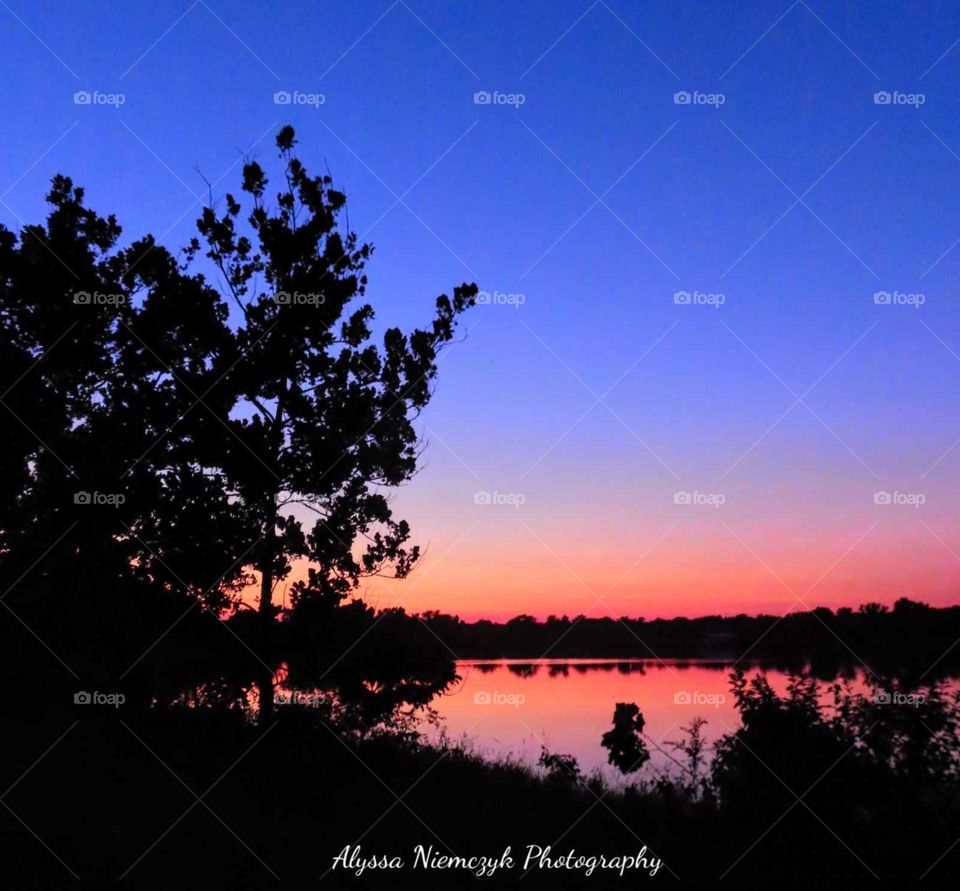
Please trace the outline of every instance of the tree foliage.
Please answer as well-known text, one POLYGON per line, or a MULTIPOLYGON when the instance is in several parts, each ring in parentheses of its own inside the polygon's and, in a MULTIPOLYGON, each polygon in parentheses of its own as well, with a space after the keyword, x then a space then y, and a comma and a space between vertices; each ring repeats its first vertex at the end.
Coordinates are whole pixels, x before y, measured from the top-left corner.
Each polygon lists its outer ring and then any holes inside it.
POLYGON ((196 237, 176 256, 148 235, 121 246, 118 222, 86 207, 84 191, 63 175, 53 179, 46 222, 13 232, 0 227, 0 348, 6 377, 1 398, 8 432, 0 449, 0 566, 9 580, 30 576, 10 601, 41 638, 79 670, 117 677, 176 619, 174 639, 197 624, 179 619, 192 606, 214 623, 242 606, 240 594, 257 580, 260 594, 257 656, 268 665, 284 658, 273 593, 300 561, 310 570, 291 586, 293 614, 305 624, 325 617, 369 575, 407 576, 420 554, 407 523, 392 513, 388 491, 414 475, 420 450, 414 422, 432 395, 439 351, 454 338, 460 314, 475 300, 476 285, 462 284, 436 298, 432 321, 409 332, 391 326, 376 337, 365 269, 374 249, 343 226, 346 200, 328 175, 312 176, 295 153, 295 132, 287 125, 278 134, 279 188, 272 192, 267 172, 256 160, 244 163, 240 193, 203 208, 196 237))

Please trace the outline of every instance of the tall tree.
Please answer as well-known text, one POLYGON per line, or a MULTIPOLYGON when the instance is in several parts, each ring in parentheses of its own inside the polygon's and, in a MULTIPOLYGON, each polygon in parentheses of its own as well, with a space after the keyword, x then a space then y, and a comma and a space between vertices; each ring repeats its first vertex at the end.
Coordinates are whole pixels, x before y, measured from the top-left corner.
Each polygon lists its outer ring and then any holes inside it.
POLYGON ((212 383, 216 356, 233 341, 222 297, 197 274, 189 275, 173 256, 148 236, 119 250, 120 225, 86 206, 84 191, 65 176, 56 176, 46 200, 51 208, 44 223, 24 226, 18 234, 0 228, 0 346, 4 376, 1 395, 5 434, 0 449, 0 565, 10 589, 5 603, 62 662, 46 658, 37 640, 21 635, 28 649, 17 655, 68 680, 67 667, 89 682, 116 680, 197 597, 217 610, 242 586, 243 568, 238 560, 251 537, 231 508, 223 474, 216 471, 217 446, 224 433, 214 417, 191 410, 190 390, 202 392, 212 383), (211 568, 222 561, 226 574, 211 578, 211 568))
POLYGON ((346 199, 327 175, 312 177, 294 154, 295 132, 287 125, 275 140, 283 167, 282 186, 271 207, 266 173, 257 162, 244 165, 242 189, 250 201, 247 210, 229 193, 222 214, 208 206, 198 223, 208 257, 220 271, 228 298, 240 314, 232 349, 222 354, 222 376, 214 391, 232 394, 220 402, 234 408, 223 420, 232 435, 223 436, 221 464, 235 498, 232 506, 260 531, 252 562, 260 578, 259 605, 264 645, 270 647, 269 631, 277 611, 273 592, 299 559, 309 563, 308 575, 291 586, 293 610, 307 616, 312 606, 340 602, 369 574, 406 575, 419 557, 419 548, 409 545, 410 526, 394 516, 384 491, 412 477, 420 451, 413 421, 430 399, 439 349, 452 340, 459 315, 475 301, 476 284, 463 284, 437 298, 431 326, 406 333, 390 327, 376 344, 371 327, 375 311, 365 299, 367 284, 364 268, 373 248, 340 227, 346 199))
POLYGON ((6 373, 2 398, 10 432, 0 446, 0 565, 9 579, 29 570, 31 584, 16 593, 32 627, 81 671, 104 679, 118 676, 183 614, 184 606, 201 602, 210 617, 240 603, 240 591, 260 579, 256 650, 262 661, 262 703, 269 709, 272 668, 279 659, 274 592, 298 560, 309 564, 309 574, 291 587, 294 612, 307 628, 375 572, 404 577, 419 557, 406 522, 394 518, 385 493, 415 473, 419 449, 413 421, 430 397, 439 350, 453 338, 458 317, 473 301, 477 287, 465 284, 438 298, 431 325, 406 334, 392 327, 375 343, 363 269, 373 249, 339 227, 346 200, 327 176, 311 177, 293 153, 295 132, 287 126, 277 136, 284 182, 272 208, 265 173, 256 162, 244 165, 242 186, 249 208, 227 194, 222 214, 207 206, 198 222, 199 233, 179 260, 148 236, 119 249, 120 226, 85 207, 83 190, 56 176, 48 200, 52 208, 44 225, 26 226, 18 235, 0 228, 0 347, 6 373), (190 268, 204 249, 222 286, 190 268))

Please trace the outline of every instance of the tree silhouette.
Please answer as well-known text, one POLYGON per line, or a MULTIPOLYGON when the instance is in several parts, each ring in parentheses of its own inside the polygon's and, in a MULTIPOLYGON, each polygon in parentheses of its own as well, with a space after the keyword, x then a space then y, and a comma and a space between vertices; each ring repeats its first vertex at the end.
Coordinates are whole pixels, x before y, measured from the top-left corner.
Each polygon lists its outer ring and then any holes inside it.
MULTIPOLYGON (((283 186, 271 202, 266 173, 255 161, 243 167, 242 189, 251 203, 246 210, 228 193, 222 213, 208 205, 198 222, 199 235, 177 259, 148 235, 118 249, 120 225, 84 206, 84 192, 64 176, 53 179, 46 225, 26 226, 18 235, 0 228, 0 346, 7 376, 3 398, 11 428, 0 449, 0 562, 9 579, 32 571, 30 593, 17 592, 42 638, 77 661, 79 669, 115 679, 194 602, 215 619, 240 606, 240 592, 259 578, 260 598, 254 649, 267 670, 280 660, 274 591, 298 559, 310 563, 308 577, 292 586, 293 613, 302 626, 316 624, 371 574, 405 577, 419 557, 406 522, 394 517, 385 492, 413 476, 420 453, 413 421, 431 397, 438 353, 454 337, 458 316, 473 303, 477 286, 464 284, 437 298, 432 323, 408 333, 389 327, 375 343, 364 268, 373 248, 340 227, 346 200, 327 176, 310 176, 294 154, 295 131, 285 126, 278 134, 283 186), (194 270, 202 250, 212 264, 213 277, 194 270)), ((263 708, 272 703, 270 670, 261 680, 263 708)))
POLYGON ((232 508, 259 532, 251 562, 260 577, 259 609, 266 648, 276 609, 272 595, 277 584, 288 577, 295 560, 309 561, 308 578, 291 586, 293 608, 302 617, 342 600, 367 576, 381 573, 403 578, 419 557, 419 548, 408 545, 411 530, 405 521, 395 519, 383 491, 412 477, 419 453, 413 420, 430 399, 438 350, 453 338, 458 315, 473 303, 477 286, 464 284, 437 298, 433 325, 407 334, 389 327, 378 346, 372 336, 373 307, 365 301, 367 278, 363 270, 373 248, 338 228, 346 199, 327 176, 311 176, 293 152, 296 142, 293 127, 285 126, 275 140, 283 163, 283 187, 269 207, 267 175, 256 161, 244 165, 242 189, 252 202, 244 220, 241 204, 228 193, 223 214, 206 207, 198 225, 209 256, 242 318, 222 359, 226 366, 215 390, 230 395, 221 402, 231 410, 220 419, 232 435, 222 437, 219 463, 232 495, 232 508), (309 527, 291 511, 296 505, 314 517, 309 527))
MULTIPOLYGON (((196 622, 181 622, 186 608, 198 601, 217 613, 247 582, 242 559, 252 537, 235 510, 217 461, 224 433, 213 411, 229 411, 217 392, 203 400, 214 410, 199 409, 196 395, 210 391, 231 338, 226 305, 199 273, 192 274, 149 235, 119 249, 120 225, 85 206, 85 192, 65 176, 56 176, 47 197, 50 210, 45 223, 25 226, 18 234, 0 228, 0 340, 5 378, 2 400, 6 431, 0 451, 0 567, 12 585, 6 603, 63 663, 36 657, 37 643, 27 639, 23 648, 7 636, 3 654, 15 664, 24 660, 63 683, 65 668, 90 682, 117 681, 174 622, 178 632, 199 630, 196 622)), ((213 658, 215 640, 204 647, 213 658)))
POLYGON ((602 746, 608 750, 608 761, 624 774, 629 774, 637 771, 649 760, 650 754, 642 737, 645 720, 638 706, 633 703, 616 703, 613 719, 613 728, 604 734, 601 741, 602 746))

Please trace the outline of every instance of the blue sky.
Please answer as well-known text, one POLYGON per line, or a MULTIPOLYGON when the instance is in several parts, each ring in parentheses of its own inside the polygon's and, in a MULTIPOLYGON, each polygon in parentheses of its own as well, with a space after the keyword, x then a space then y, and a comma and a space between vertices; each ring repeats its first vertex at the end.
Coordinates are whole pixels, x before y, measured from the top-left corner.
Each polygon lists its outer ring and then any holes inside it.
POLYGON ((952 603, 960 530, 954 519, 960 431, 960 318, 957 310, 960 225, 960 9, 950 4, 757 2, 745 4, 557 2, 152 3, 148 4, 0 2, 0 103, 6 126, 0 161, 0 220, 11 227, 40 217, 45 186, 55 171, 72 175, 100 211, 116 213, 130 238, 150 230, 173 248, 190 238, 204 188, 198 169, 223 192, 238 185, 240 151, 273 161, 272 138, 280 123, 294 123, 306 163, 328 168, 349 198, 350 224, 376 245, 369 291, 384 324, 426 321, 434 295, 468 279, 489 293, 522 294, 522 306, 492 303, 472 310, 467 339, 444 358, 435 401, 425 418, 426 468, 396 499, 430 550, 409 604, 450 609, 453 588, 475 592, 452 606, 474 613, 584 609, 609 584, 617 612, 674 612, 783 606, 837 561, 815 591, 829 604, 907 593, 952 603), (680 511, 671 496, 679 490, 726 494, 722 512, 680 511), (881 510, 872 501, 876 490, 922 492, 923 509, 881 510), (477 490, 524 494, 522 508, 483 511, 472 500, 477 490), (76 105, 76 91, 123 94, 123 105, 76 105), (722 306, 676 304, 677 291, 722 295, 722 306), (876 304, 874 293, 922 294, 922 306, 876 304), (323 96, 322 104, 276 105, 276 91, 323 96), (477 91, 522 97, 510 103, 475 104, 477 91), (675 104, 678 91, 717 97, 710 103, 675 104), (890 104, 876 104, 877 91, 899 95, 890 104), (656 541, 645 562, 618 577, 656 541))

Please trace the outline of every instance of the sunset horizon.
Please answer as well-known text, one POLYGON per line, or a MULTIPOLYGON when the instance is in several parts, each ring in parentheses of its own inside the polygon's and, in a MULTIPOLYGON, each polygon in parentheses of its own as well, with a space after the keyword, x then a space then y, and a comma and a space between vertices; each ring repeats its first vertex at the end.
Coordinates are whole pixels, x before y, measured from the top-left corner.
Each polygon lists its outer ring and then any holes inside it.
POLYGON ((0 105, 6 126, 0 158, 0 671, 6 748, 0 771, 4 888, 443 890, 624 889, 659 884, 738 889, 953 888, 960 858, 960 7, 942 4, 754 0, 739 5, 667 0, 360 0, 347 4, 202 0, 0 0, 0 105))

